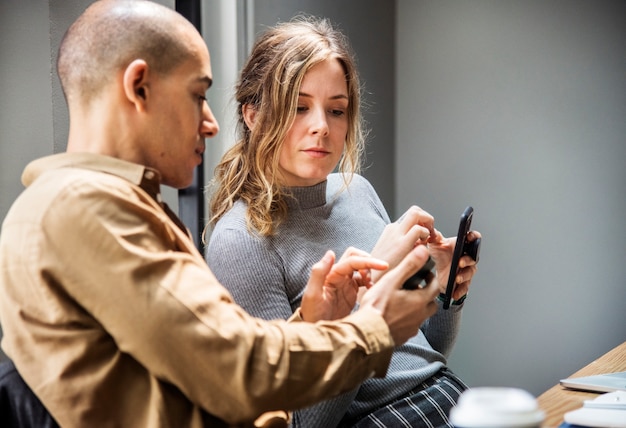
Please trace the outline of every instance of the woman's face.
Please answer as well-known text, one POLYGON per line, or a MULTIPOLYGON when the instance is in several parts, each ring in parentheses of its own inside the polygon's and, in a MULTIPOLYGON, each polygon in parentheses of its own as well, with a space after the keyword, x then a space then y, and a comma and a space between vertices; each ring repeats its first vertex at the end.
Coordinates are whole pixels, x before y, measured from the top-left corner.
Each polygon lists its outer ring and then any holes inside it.
POLYGON ((279 158, 279 167, 285 180, 284 185, 291 187, 313 186, 325 180, 338 164, 344 149, 348 127, 347 109, 349 104, 347 83, 342 65, 337 59, 328 59, 312 67, 305 75, 299 93, 297 111, 294 122, 286 135, 279 158))

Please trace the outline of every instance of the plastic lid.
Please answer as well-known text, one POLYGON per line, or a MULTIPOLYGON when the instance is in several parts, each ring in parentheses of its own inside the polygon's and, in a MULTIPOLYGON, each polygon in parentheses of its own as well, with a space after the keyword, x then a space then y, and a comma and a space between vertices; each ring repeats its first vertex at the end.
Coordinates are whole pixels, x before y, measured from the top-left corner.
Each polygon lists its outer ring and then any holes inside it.
POLYGON ((544 419, 544 413, 538 408, 536 400, 530 393, 521 389, 498 387, 480 387, 469 389, 461 394, 457 405, 451 411, 450 418, 453 425, 460 428, 505 427, 513 427, 517 428, 528 427, 538 427, 544 419))

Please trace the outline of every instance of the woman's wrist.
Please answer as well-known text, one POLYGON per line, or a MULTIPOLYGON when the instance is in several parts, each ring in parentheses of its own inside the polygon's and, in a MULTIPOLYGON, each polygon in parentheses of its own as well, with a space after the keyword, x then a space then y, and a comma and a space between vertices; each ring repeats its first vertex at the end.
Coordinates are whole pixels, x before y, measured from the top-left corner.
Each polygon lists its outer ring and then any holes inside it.
MULTIPOLYGON (((463 304, 467 298, 468 294, 465 294, 460 298, 456 300, 452 300, 451 305, 454 306, 459 306, 463 304)), ((437 298, 438 301, 443 303, 445 300, 445 294, 442 293, 441 292, 437 298)))

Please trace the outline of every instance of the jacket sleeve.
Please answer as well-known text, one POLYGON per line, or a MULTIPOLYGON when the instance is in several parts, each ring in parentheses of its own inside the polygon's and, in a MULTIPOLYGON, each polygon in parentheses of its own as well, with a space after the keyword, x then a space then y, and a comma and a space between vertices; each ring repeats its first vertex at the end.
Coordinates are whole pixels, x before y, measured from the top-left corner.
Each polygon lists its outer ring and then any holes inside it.
MULTIPOLYGON (((352 389, 369 376, 383 376, 389 363, 393 345, 386 323, 375 310, 360 310, 340 322, 290 323, 284 320, 266 321, 251 316, 235 303, 231 295, 216 279, 189 239, 151 199, 114 192, 103 196, 107 189, 83 187, 79 189, 68 188, 53 210, 46 215, 46 240, 49 247, 61 245, 81 249, 79 264, 72 252, 54 251, 61 259, 52 258, 45 269, 51 278, 65 278, 58 286, 77 304, 78 310, 87 312, 93 320, 92 328, 101 329, 120 351, 130 356, 157 378, 175 385, 184 395, 210 413, 231 423, 249 420, 268 410, 299 408, 352 389), (93 245, 82 245, 88 236, 93 245)), ((260 286, 257 280, 249 286, 260 286)))

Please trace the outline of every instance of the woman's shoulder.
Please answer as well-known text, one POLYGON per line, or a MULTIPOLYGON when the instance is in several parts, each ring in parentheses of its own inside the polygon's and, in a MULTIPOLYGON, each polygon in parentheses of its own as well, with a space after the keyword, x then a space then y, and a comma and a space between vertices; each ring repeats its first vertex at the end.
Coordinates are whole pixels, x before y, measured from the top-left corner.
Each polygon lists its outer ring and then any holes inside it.
POLYGON ((223 216, 218 220, 213 229, 235 229, 246 228, 246 211, 247 205, 242 200, 237 200, 229 210, 225 212, 223 216))
POLYGON ((354 174, 350 177, 346 177, 340 173, 334 173, 328 176, 328 194, 332 195, 336 195, 338 201, 342 201, 353 205, 356 204, 364 209, 374 209, 379 217, 383 219, 388 223, 389 217, 383 204, 378 194, 372 184, 363 176, 358 174, 354 174), (347 188, 345 185, 344 177, 349 179, 347 188))
POLYGON ((355 173, 350 176, 342 173, 333 173, 328 176, 328 190, 333 194, 343 189, 352 192, 366 193, 374 195, 377 195, 375 190, 371 183, 363 176, 355 173), (346 182, 348 183, 346 188, 346 182))
POLYGON ((231 255, 240 252, 248 252, 254 249, 261 248, 265 250, 265 246, 268 245, 267 240, 250 231, 247 224, 246 215, 246 204, 238 200, 217 222, 210 231, 208 238, 207 254, 211 254, 210 260, 215 260, 227 253, 231 255))

